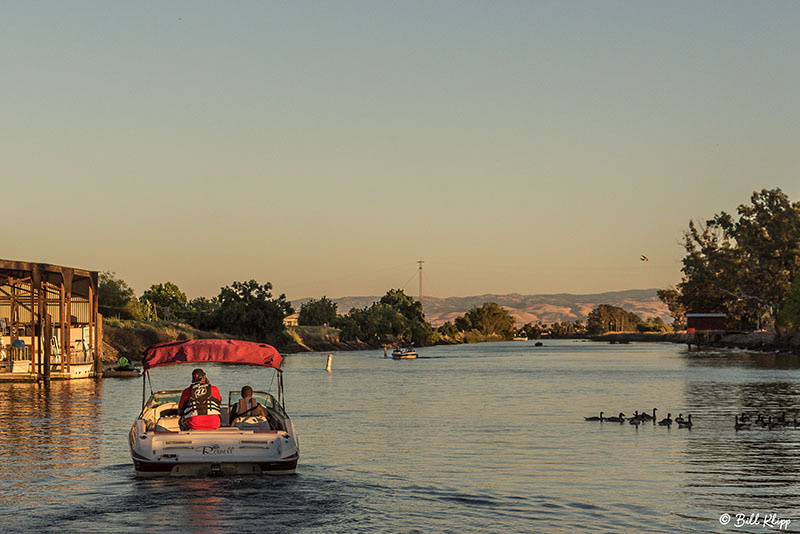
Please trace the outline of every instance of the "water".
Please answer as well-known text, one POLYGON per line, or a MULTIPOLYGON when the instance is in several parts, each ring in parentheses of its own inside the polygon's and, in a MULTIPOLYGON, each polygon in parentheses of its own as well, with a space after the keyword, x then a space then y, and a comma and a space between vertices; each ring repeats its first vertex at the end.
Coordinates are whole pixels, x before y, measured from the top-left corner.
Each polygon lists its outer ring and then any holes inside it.
MULTIPOLYGON (((687 353, 684 347, 667 344, 613 345, 571 341, 546 341, 543 348, 519 342, 424 348, 418 360, 384 360, 382 351, 336 353, 331 374, 323 372, 327 354, 292 354, 285 359, 287 406, 300 438, 301 458, 297 476, 138 480, 128 456, 127 433, 141 406, 141 380, 112 379, 53 383, 48 390, 37 384, 0 384, 0 532, 129 532, 212 533, 280 531, 341 532, 765 532, 764 526, 721 526, 720 514, 776 513, 779 518, 792 520, 789 531, 800 531, 800 429, 733 431, 733 415, 748 410, 800 418, 800 357, 736 352, 687 353), (583 416, 653 409, 660 416, 692 413, 695 428, 685 429, 584 422, 583 416)), ((206 365, 207 375, 224 392, 248 383, 261 390, 269 387, 273 371, 206 365)), ((190 365, 153 370, 154 389, 179 389, 189 382, 190 365)))

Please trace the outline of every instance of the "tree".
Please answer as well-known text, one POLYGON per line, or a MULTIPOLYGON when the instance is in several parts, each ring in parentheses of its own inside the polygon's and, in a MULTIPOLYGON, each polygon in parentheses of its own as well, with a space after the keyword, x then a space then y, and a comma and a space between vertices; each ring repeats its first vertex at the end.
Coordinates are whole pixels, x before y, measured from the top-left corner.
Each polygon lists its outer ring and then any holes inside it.
POLYGON ((682 295, 676 288, 665 288, 657 291, 657 296, 668 308, 673 321, 673 328, 678 329, 683 329, 686 323, 685 312, 685 308, 682 302, 682 295))
POLYGON ((640 332, 666 332, 671 331, 671 328, 663 322, 665 321, 659 317, 653 317, 642 323, 637 324, 636 328, 640 332))
POLYGON ((780 313, 781 307, 789 292, 791 282, 800 271, 800 203, 792 203, 780 189, 764 190, 752 194, 750 204, 740 205, 737 210, 738 220, 724 211, 716 215, 702 226, 691 223, 684 237, 684 244, 687 253, 683 260, 683 278, 678 287, 681 302, 687 311, 726 312, 729 320, 743 327, 753 327, 765 316, 772 322, 780 313))
POLYGON ((546 330, 546 326, 540 321, 535 322, 537 323, 528 323, 523 326, 521 330, 525 335, 529 339, 540 339, 546 330))
POLYGON ((505 339, 511 339, 513 335, 514 318, 509 315, 507 311, 498 304, 494 302, 483 303, 480 307, 477 306, 468 311, 466 315, 472 328, 479 331, 482 335, 498 335, 505 339))
POLYGON ((783 302, 776 322, 777 326, 790 329, 796 330, 800 329, 800 274, 798 274, 793 281, 788 298, 783 302))
POLYGON ((601 304, 594 308, 588 315, 587 330, 590 335, 596 335, 605 333, 611 331, 635 331, 639 325, 644 321, 637 315, 615 306, 605 304, 601 304))
POLYGON ((218 315, 219 303, 217 297, 209 299, 202 297, 198 297, 188 302, 182 316, 185 321, 196 328, 203 330, 213 330, 217 328, 216 319, 218 315))
POLYGON ((337 305, 325 296, 318 300, 312 299, 301 305, 299 313, 298 323, 301 325, 316 326, 320 326, 333 323, 337 315, 337 305))
POLYGON ((381 298, 379 302, 390 306, 395 309, 408 319, 414 321, 420 321, 424 322, 424 316, 422 304, 404 293, 403 289, 391 289, 381 298))
POLYGON ((800 203, 791 203, 780 188, 752 193, 751 204, 740 205, 737 210, 739 217, 738 221, 723 211, 713 219, 735 242, 741 268, 733 276, 734 287, 730 291, 738 301, 746 301, 752 315, 760 316, 765 311, 772 320, 780 313, 781 305, 788 295, 793 280, 800 271, 800 203))
POLYGON ((165 312, 168 308, 171 317, 176 317, 187 309, 187 296, 180 290, 178 286, 170 282, 161 284, 155 284, 145 291, 140 299, 143 302, 147 301, 158 308, 160 316, 164 318, 165 312))
POLYGON ((451 322, 447 321, 438 328, 438 332, 443 336, 451 339, 455 339, 458 336, 459 332, 458 328, 451 322))
POLYGON ((416 345, 426 345, 435 341, 436 333, 428 322, 424 320, 421 304, 404 294, 402 290, 390 290, 380 301, 362 309, 354 308, 345 316, 334 319, 333 326, 340 329, 340 338, 346 341, 358 340, 373 345, 401 343, 412 343, 416 345))
POLYGON ((233 282, 231 286, 226 286, 222 288, 217 298, 218 306, 215 312, 215 323, 221 331, 251 339, 269 342, 277 342, 282 340, 283 329, 283 318, 294 311, 283 293, 276 299, 272 299, 272 283, 266 282, 263 286, 253 279, 246 282, 233 282))
POLYGON ((461 332, 467 332, 472 330, 473 326, 471 321, 469 315, 466 314, 463 316, 455 318, 454 322, 454 326, 461 332))
POLYGON ((106 271, 100 273, 99 277, 98 292, 98 303, 99 311, 102 315, 110 317, 113 316, 123 319, 130 319, 141 320, 143 317, 143 309, 139 304, 134 295, 134 291, 129 287, 125 281, 117 277, 115 273, 106 271))

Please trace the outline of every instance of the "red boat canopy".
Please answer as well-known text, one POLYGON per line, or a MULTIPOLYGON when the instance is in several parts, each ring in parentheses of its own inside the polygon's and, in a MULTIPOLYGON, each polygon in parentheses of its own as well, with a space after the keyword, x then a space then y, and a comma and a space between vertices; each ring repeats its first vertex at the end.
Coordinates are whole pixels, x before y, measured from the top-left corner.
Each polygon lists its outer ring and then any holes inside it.
POLYGON ((186 363, 210 362, 244 364, 271 367, 280 370, 282 357, 274 347, 268 344, 234 340, 212 339, 199 339, 166 343, 150 346, 145 352, 142 363, 145 372, 155 367, 186 363))

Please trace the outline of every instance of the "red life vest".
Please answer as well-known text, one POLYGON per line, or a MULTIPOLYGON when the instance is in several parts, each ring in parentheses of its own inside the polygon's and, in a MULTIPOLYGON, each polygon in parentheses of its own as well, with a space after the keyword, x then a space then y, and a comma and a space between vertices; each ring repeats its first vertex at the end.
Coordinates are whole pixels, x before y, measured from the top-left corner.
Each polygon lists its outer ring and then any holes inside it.
POLYGON ((218 388, 207 383, 193 384, 184 390, 181 399, 182 410, 181 414, 185 427, 189 429, 214 429, 219 428, 220 424, 221 404, 221 397, 218 388))

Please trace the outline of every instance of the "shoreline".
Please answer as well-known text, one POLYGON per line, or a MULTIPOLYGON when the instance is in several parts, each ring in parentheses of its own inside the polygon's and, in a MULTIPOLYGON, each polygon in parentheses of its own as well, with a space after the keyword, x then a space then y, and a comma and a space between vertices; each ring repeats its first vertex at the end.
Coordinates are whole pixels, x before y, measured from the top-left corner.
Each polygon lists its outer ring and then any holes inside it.
POLYGON ((788 333, 764 332, 745 333, 739 332, 719 333, 699 342, 697 335, 684 332, 670 333, 609 333, 587 338, 593 341, 615 343, 644 342, 666 342, 690 345, 694 347, 705 348, 709 347, 718 348, 737 349, 754 352, 776 352, 800 354, 800 332, 794 333, 788 333))
MULTIPOLYGON (((564 338, 548 338, 534 339, 529 342, 557 339, 582 339, 598 342, 626 344, 632 342, 664 342, 704 347, 736 349, 757 352, 775 352, 800 354, 800 332, 791 333, 757 332, 743 333, 739 332, 717 333, 700 343, 696 341, 697 335, 680 332, 665 333, 639 332, 613 332, 594 336, 572 336, 564 338)), ((140 361, 145 348, 152 344, 183 339, 200 338, 225 338, 224 334, 197 330, 182 324, 170 323, 143 323, 131 322, 123 326, 105 326, 104 338, 103 363, 110 364, 116 362, 119 356, 125 356, 132 361, 140 361)), ((301 328, 286 330, 289 335, 286 343, 279 347, 280 353, 291 354, 310 352, 328 352, 381 350, 384 346, 374 346, 361 342, 342 342, 330 329, 319 327, 301 328)), ((464 344, 448 339, 432 345, 464 344)))

